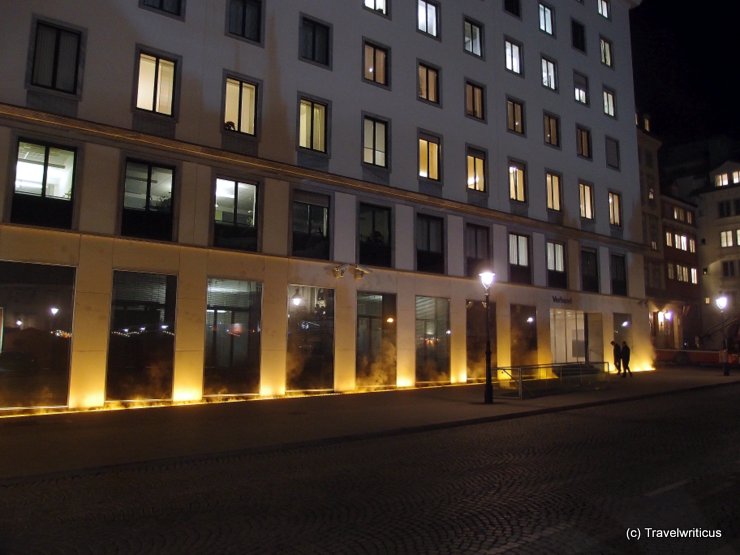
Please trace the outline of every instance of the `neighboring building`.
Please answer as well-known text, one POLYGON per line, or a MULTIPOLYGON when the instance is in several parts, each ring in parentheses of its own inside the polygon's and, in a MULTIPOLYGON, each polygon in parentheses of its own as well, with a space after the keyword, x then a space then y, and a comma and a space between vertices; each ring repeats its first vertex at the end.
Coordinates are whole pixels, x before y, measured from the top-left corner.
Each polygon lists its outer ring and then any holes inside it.
POLYGON ((494 359, 498 367, 609 359, 612 338, 633 344, 635 368, 648 367, 651 352, 644 286, 643 240, 628 13, 639 1, 607 0, 553 4, 503 0, 280 0, 98 0, 94 8, 72 0, 9 2, 0 21, 5 46, 0 57, 0 249, 0 335, 0 406, 98 407, 108 402, 255 395, 461 382, 482 376, 486 318, 478 272, 490 267, 497 275, 492 291, 494 359))

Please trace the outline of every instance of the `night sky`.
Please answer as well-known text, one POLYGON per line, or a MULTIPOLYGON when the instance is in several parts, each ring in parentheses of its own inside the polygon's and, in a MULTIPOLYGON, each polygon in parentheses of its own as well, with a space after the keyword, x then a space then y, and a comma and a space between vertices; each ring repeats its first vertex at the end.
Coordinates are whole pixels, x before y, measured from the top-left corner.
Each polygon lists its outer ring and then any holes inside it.
POLYGON ((636 100, 638 112, 651 114, 653 132, 667 142, 683 142, 723 133, 740 138, 740 88, 733 84, 740 76, 736 63, 740 49, 737 26, 740 21, 740 3, 735 0, 707 1, 702 6, 695 3, 672 0, 643 0, 642 4, 631 12, 632 42, 636 100))

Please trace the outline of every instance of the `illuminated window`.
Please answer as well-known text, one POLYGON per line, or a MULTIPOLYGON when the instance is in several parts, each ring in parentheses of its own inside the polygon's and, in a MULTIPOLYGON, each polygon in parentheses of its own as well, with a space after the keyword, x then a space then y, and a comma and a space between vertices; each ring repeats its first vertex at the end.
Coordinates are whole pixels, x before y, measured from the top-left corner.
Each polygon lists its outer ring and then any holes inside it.
POLYGON ((597 0, 598 4, 598 13, 606 18, 610 18, 610 0, 597 0))
POLYGON ((255 42, 261 42, 262 34, 262 0, 229 0, 228 9, 228 32, 233 35, 255 42))
POLYGON ((579 192, 580 214, 582 219, 592 220, 594 218, 593 205, 593 190, 592 185, 581 182, 579 185, 579 192))
POLYGON ((483 44, 482 46, 483 39, 482 26, 468 19, 464 19, 464 50, 469 53, 479 57, 483 56, 483 44))
POLYGON ((439 104, 439 72, 437 69, 419 62, 418 69, 418 98, 432 103, 439 104))
POLYGON ((694 284, 698 284, 698 272, 696 268, 691 268, 690 273, 691 271, 691 283, 694 284))
POLYGON ((465 115, 481 120, 485 119, 484 104, 484 91, 483 87, 468 81, 465 84, 465 115))
POLYGON ((441 147, 439 138, 428 135, 419 136, 418 143, 419 154, 418 175, 422 178, 436 181, 440 181, 440 151, 441 147))
POLYGON ((591 159, 591 135, 589 130, 579 126, 576 127, 577 147, 577 154, 582 157, 591 159))
POLYGON ((721 231, 720 234, 720 247, 733 247, 733 231, 721 231))
POLYGON ((521 45, 518 44, 506 38, 505 43, 505 63, 506 69, 517 74, 522 74, 521 55, 521 45))
POLYGON ((257 85, 234 78, 227 78, 225 94, 224 127, 228 130, 251 135, 255 135, 255 127, 257 103, 257 85))
POLYGON ((675 274, 674 265, 668 262, 667 267, 667 276, 669 280, 674 280, 675 278, 675 274))
POLYGON ((559 119, 557 116, 546 113, 543 115, 544 143, 553 146, 560 146, 559 123, 559 119))
POLYGON ((531 271, 529 261, 529 237, 515 233, 509 233, 509 277, 511 282, 518 283, 531 283, 531 271))
POLYGON ((613 67, 612 44, 610 40, 600 37, 600 43, 601 63, 609 67, 613 67))
POLYGON ((364 63, 363 76, 365 80, 382 85, 388 85, 388 50, 379 46, 366 42, 364 45, 364 63))
POLYGON ((515 201, 522 202, 526 202, 526 169, 524 164, 519 162, 510 161, 508 170, 509 174, 509 179, 510 199, 515 201))
POLYGON ((539 26, 540 30, 550 35, 554 35, 554 17, 552 9, 548 6, 539 2, 539 26))
POLYGON ((45 22, 37 22, 36 26, 33 49, 33 60, 30 81, 33 85, 65 93, 77 93, 81 58, 81 50, 82 34, 76 31, 60 28, 45 22))
POLYGON ((740 183, 740 171, 733 171, 732 174, 732 180, 733 184, 735 184, 740 183))
POLYGON ((548 287, 567 288, 567 278, 565 266, 565 246, 561 243, 548 241, 546 247, 546 260, 548 276, 548 287))
POLYGON ((542 80, 542 85, 552 90, 557 90, 557 74, 556 65, 553 61, 543 57, 541 60, 542 80))
POLYGON ((72 223, 72 202, 76 152, 71 149, 20 140, 18 144, 14 194, 12 202, 11 222, 69 229, 72 223))
POLYGON ((609 208, 609 217, 610 225, 617 227, 621 227, 622 223, 621 206, 621 196, 618 194, 613 192, 609 192, 608 196, 609 208))
POLYGON ((375 11, 384 15, 387 15, 388 11, 387 0, 364 0, 364 6, 369 9, 375 11))
POLYGON ((674 206, 673 211, 673 216, 674 220, 680 221, 684 221, 686 213, 684 209, 681 207, 674 206))
MULTIPOLYGON (((694 238, 689 238, 689 252, 694 253, 696 252, 696 242, 694 238)), ((738 230, 738 238, 740 239, 740 230, 738 230)), ((738 241, 740 244, 740 240, 738 241)))
POLYGON ((524 108, 522 102, 509 98, 507 101, 507 130, 520 134, 524 134, 524 116, 523 112, 524 108))
POLYGON ((670 232, 666 232, 665 236, 666 240, 666 246, 671 247, 673 246, 673 234, 670 232))
POLYGON ((173 115, 174 103, 176 61, 142 52, 139 55, 139 65, 136 108, 169 116, 173 115))
POLYGON ((331 38, 331 32, 330 27, 317 21, 305 17, 301 17, 301 22, 299 38, 299 55, 301 59, 325 66, 330 66, 331 38))
POLYGON ((257 250, 257 231, 256 222, 257 188, 256 184, 231 179, 217 178, 214 205, 214 245, 220 247, 251 251, 257 250))
POLYGON ((616 111, 615 102, 615 92, 609 89, 605 88, 603 90, 603 110, 606 115, 613 117, 615 117, 615 109, 616 111))
POLYGON ((438 24, 439 20, 438 7, 435 3, 430 2, 426 0, 418 0, 417 9, 417 29, 422 32, 434 37, 438 36, 438 24))
POLYGON ((718 187, 727 186, 729 183, 728 178, 728 174, 726 173, 722 173, 724 174, 717 174, 715 177, 715 186, 718 187))
POLYGON ((301 99, 299 107, 299 146, 302 148, 319 152, 326 152, 327 148, 327 105, 308 99, 301 99))
POLYGON ((387 167, 387 122, 371 117, 365 117, 363 123, 363 162, 372 165, 380 167, 387 167))
POLYGON ((561 203, 560 198, 561 194, 560 189, 560 175, 550 172, 546 172, 547 205, 548 210, 561 211, 561 203))
POLYGON ((574 71, 574 95, 576 101, 582 104, 588 104, 588 78, 584 75, 574 71))
POLYGON ((486 172, 485 161, 485 153, 476 149, 468 148, 466 157, 467 167, 467 189, 484 192, 486 190, 486 181, 485 176, 486 172))

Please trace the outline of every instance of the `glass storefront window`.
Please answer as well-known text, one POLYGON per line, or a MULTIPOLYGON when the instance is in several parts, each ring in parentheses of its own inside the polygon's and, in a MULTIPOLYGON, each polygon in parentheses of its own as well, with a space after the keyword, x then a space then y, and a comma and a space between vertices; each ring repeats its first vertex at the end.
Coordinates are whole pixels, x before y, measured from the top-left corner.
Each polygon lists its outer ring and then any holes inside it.
POLYGON ((172 395, 175 325, 176 276, 118 271, 114 271, 110 335, 106 381, 106 400, 138 400, 171 399, 172 395))
POLYGON ((420 296, 416 296, 416 383, 450 382, 450 334, 449 311, 449 299, 420 296))
MULTIPOLYGON (((466 306, 466 334, 467 356, 467 376, 469 380, 479 380, 485 378, 486 362, 485 356, 486 344, 486 309, 484 301, 472 301, 468 300, 466 306)), ((496 322, 496 305, 492 301, 490 316, 491 360, 492 369, 497 366, 497 345, 496 322)))
POLYGON ((287 354, 287 390, 316 391, 334 390, 334 291, 330 289, 296 285, 290 285, 288 291, 288 331, 287 354))
POLYGON ((256 282, 221 279, 208 279, 205 338, 204 386, 204 395, 213 395, 259 394, 260 368, 261 304, 262 285, 256 282))
POLYGON ((69 368, 75 274, 74 268, 23 263, 0 262, 0 408, 66 406, 69 386, 69 368))
POLYGON ((396 295, 390 294, 357 292, 357 315, 356 378, 357 387, 374 387, 391 386, 396 384, 396 295))

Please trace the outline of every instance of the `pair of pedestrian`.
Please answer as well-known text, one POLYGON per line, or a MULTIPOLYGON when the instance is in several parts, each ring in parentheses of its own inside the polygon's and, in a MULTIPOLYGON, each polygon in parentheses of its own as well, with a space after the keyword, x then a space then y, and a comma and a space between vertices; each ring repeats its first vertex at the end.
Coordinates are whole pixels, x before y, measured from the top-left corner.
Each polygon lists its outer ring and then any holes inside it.
POLYGON ((617 370, 617 375, 621 374, 623 378, 629 373, 630 377, 632 377, 632 373, 629 367, 631 351, 626 341, 622 341, 621 345, 617 342, 611 340, 611 344, 613 347, 613 353, 614 365, 617 370))

